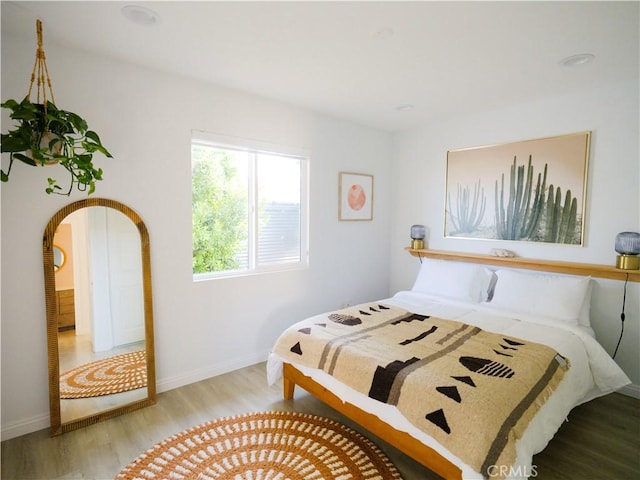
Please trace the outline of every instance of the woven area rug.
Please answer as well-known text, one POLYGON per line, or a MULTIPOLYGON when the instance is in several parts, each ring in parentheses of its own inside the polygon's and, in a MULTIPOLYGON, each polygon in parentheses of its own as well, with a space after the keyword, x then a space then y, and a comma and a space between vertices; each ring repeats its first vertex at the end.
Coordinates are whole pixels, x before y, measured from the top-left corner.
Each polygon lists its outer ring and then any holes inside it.
POLYGON ((125 467, 115 480, 155 479, 274 480, 401 480, 400 474, 382 451, 368 439, 338 422, 314 415, 294 412, 261 412, 217 419, 179 433, 154 446, 125 467))
POLYGON ((146 387, 147 383, 147 376, 146 355, 144 351, 137 351, 111 357, 101 360, 82 365, 64 373, 60 377, 60 398, 65 399, 85 398, 113 394, 146 387))

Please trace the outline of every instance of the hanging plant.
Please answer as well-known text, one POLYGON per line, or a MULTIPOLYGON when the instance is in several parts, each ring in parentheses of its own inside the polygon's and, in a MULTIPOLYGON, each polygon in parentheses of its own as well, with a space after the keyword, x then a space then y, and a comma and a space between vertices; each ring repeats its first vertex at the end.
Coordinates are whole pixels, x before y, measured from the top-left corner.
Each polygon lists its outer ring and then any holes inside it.
POLYGON ((75 186, 79 191, 87 191, 88 196, 95 191, 95 182, 101 180, 103 171, 93 166, 93 154, 99 152, 108 157, 113 157, 102 144, 97 133, 89 129, 86 121, 77 114, 56 107, 42 43, 42 30, 41 21, 37 20, 36 25, 38 46, 28 94, 21 102, 11 99, 3 102, 0 106, 11 110, 10 118, 17 122, 16 128, 1 136, 1 153, 9 153, 9 165, 6 171, 0 169, 0 181, 7 182, 15 160, 31 166, 59 165, 66 169, 71 178, 68 190, 64 191, 55 179, 49 178, 46 193, 69 195, 75 186), (37 100, 34 104, 30 98, 34 82, 37 78, 37 100), (47 87, 51 99, 47 98, 47 87))

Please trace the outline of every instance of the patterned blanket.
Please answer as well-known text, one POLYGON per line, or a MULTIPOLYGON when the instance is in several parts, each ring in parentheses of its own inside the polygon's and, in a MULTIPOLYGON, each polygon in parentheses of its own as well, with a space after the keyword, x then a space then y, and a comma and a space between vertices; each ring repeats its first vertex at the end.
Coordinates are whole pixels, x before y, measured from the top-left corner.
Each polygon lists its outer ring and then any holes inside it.
POLYGON ((284 359, 309 367, 321 369, 356 390, 372 398, 397 407, 410 422, 435 439, 477 471, 487 475, 501 465, 511 466, 515 459, 515 442, 522 434, 531 419, 554 390, 569 367, 568 361, 552 349, 544 345, 492 333, 463 323, 411 313, 394 306, 373 303, 365 304, 310 318, 285 331, 275 345, 274 351, 284 359))

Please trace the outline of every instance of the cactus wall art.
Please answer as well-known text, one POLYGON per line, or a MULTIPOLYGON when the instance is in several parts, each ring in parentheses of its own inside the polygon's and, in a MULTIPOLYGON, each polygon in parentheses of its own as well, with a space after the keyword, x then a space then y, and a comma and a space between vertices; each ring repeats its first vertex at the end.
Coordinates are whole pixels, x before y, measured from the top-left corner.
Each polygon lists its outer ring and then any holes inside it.
POLYGON ((445 217, 445 237, 464 238, 538 242, 579 245, 583 245, 584 211, 590 137, 590 131, 574 134, 496 145, 449 151, 447 155, 447 183, 445 217))
MULTIPOLYGON (((454 228, 454 233, 461 234, 473 234, 483 220, 486 204, 486 197, 484 193, 484 189, 480 187, 480 179, 475 186, 474 184, 473 198, 472 200, 468 185, 463 188, 459 184, 457 187, 457 195, 455 213, 451 213, 451 218, 454 228)), ((449 206, 453 204, 449 195, 449 206)))

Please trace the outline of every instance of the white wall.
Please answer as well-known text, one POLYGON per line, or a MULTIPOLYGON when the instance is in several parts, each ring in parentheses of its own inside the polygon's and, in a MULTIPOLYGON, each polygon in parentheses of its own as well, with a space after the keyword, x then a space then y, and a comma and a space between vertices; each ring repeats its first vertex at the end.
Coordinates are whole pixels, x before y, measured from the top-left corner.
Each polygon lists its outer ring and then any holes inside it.
MULTIPOLYGON (((162 391, 263 360, 282 328, 308 315, 340 307, 344 303, 357 303, 388 295, 390 200, 391 135, 280 103, 47 45, 45 51, 58 106, 81 114, 98 133, 115 158, 98 162, 105 172, 94 196, 113 198, 130 206, 143 218, 149 230, 151 243, 158 390, 162 391), (192 128, 310 150, 310 266, 309 270, 260 275, 193 283, 191 269, 190 137, 192 128), (375 176, 374 219, 370 222, 341 222, 337 221, 338 171, 370 173, 375 176)), ((76 192, 70 198, 45 195, 46 179, 57 167, 35 168, 15 164, 9 183, 1 185, 2 293, 1 342, 2 440, 48 426, 47 352, 41 242, 43 231, 50 217, 65 204, 86 197, 76 192)), ((25 97, 33 62, 34 44, 2 35, 2 99, 25 97)), ((2 131, 8 130, 7 115, 3 113, 2 131)))
MULTIPOLYGON (((420 263, 402 249, 409 244, 409 226, 416 223, 424 224, 429 229, 428 246, 434 249, 486 253, 492 248, 507 248, 524 257, 610 265, 615 265, 614 239, 617 233, 623 231, 640 231, 640 204, 639 95, 637 81, 586 91, 466 117, 448 119, 395 135, 392 198, 394 214, 391 225, 391 291, 410 289, 420 263), (444 238, 443 231, 447 150, 552 136, 583 131, 592 131, 588 176, 585 235, 585 247, 444 238)), ((592 301, 592 323, 600 343, 613 355, 620 331, 620 315, 624 282, 597 279, 592 301)), ((628 393, 640 395, 640 362, 638 357, 640 333, 639 283, 629 283, 627 297, 625 331, 616 360, 635 385, 628 393)))

